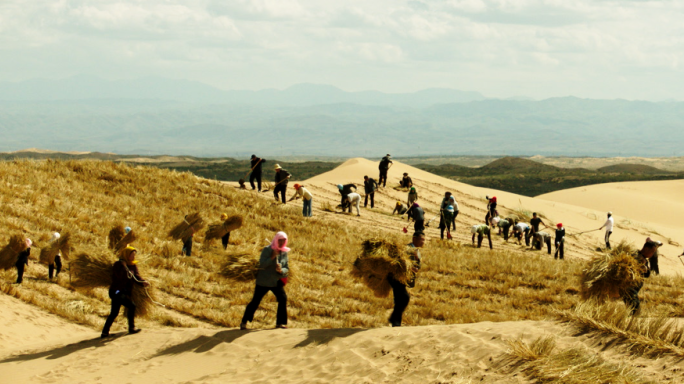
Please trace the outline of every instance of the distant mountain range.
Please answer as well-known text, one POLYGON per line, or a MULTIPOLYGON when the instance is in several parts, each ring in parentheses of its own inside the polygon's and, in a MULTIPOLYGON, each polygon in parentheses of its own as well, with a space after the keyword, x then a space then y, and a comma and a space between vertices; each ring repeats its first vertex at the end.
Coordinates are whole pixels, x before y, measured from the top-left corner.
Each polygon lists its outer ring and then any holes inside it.
POLYGON ((97 78, 79 76, 63 80, 34 80, 17 83, 0 83, 0 152, 35 147, 64 151, 97 151, 101 152, 186 155, 213 157, 242 157, 257 152, 267 156, 302 156, 377 157, 389 152, 396 156, 449 155, 645 156, 684 156, 684 103, 581 99, 573 97, 555 98, 538 101, 519 98, 506 100, 488 99, 478 93, 444 89, 432 89, 406 94, 388 94, 380 92, 346 92, 331 86, 302 84, 284 90, 242 91, 225 91, 197 82, 156 78, 121 81, 107 81, 97 78))

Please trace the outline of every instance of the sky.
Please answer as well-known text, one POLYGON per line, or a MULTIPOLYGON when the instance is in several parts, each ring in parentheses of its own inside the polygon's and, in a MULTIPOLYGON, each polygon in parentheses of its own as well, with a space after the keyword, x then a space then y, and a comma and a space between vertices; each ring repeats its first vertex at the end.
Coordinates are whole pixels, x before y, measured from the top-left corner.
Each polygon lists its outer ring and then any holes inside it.
POLYGON ((194 80, 225 89, 282 89, 298 83, 331 84, 347 91, 376 90, 393 93, 440 87, 480 92, 489 97, 527 96, 537 99, 572 95, 579 97, 605 99, 684 100, 684 1, 520 0, 194 0, 183 1, 141 0, 110 1, 86 0, 0 0, 0 81, 18 81, 36 78, 58 79, 86 73, 112 80, 152 76, 194 80))

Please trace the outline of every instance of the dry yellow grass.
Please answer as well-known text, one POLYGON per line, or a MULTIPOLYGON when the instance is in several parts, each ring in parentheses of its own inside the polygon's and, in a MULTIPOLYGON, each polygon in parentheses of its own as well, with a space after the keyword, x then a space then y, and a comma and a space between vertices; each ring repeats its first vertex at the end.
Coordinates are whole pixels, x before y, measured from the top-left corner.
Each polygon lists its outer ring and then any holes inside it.
MULTIPOLYGON (((181 244, 167 238, 169 231, 189 211, 211 216, 231 208, 243 214, 244 224, 231 238, 230 248, 266 246, 276 231, 286 231, 290 239, 290 264, 299 277, 287 285, 290 326, 305 328, 383 327, 393 304, 392 299, 374 297, 373 293, 349 276, 362 239, 374 236, 389 239, 388 230, 378 227, 359 226, 328 218, 336 214, 316 210, 313 218, 303 219, 299 206, 274 204, 271 195, 251 193, 185 173, 108 162, 44 160, 1 162, 0 203, 0 244, 6 244, 12 234, 47 240, 51 231, 69 232, 75 252, 96 255, 107 251, 109 231, 115 224, 125 222, 136 228, 140 273, 155 287, 157 300, 167 307, 159 307, 140 326, 237 326, 253 292, 254 280, 243 282, 226 279, 219 274, 229 255, 218 247, 201 249, 203 234, 195 234, 196 247, 192 257, 179 256, 181 244)), ((578 278, 583 264, 569 260, 560 263, 543 256, 524 254, 503 249, 493 251, 430 239, 421 251, 423 262, 404 321, 405 325, 418 325, 553 318, 555 311, 569 310, 579 302, 578 278)), ((15 270, 0 271, 0 290, 78 323, 101 327, 110 309, 106 288, 74 289, 69 283, 69 274, 60 274, 57 283, 47 282, 47 267, 32 262, 26 271, 23 285, 10 284, 17 278, 15 270)), ((670 315, 681 313, 684 302, 675 280, 660 277, 646 281, 642 313, 670 315)), ((269 294, 255 317, 254 327, 266 327, 274 322, 276 302, 269 294)))

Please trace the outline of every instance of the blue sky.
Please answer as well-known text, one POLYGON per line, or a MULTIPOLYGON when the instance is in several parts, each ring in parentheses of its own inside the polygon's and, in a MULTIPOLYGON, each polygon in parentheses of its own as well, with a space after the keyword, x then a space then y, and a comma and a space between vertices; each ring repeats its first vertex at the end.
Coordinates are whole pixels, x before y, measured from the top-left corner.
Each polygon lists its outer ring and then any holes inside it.
POLYGON ((331 84, 349 91, 376 89, 387 92, 410 92, 435 86, 478 91, 490 97, 528 96, 538 98, 572 95, 580 97, 658 100, 673 99, 684 100, 684 1, 642 1, 418 0, 404 1, 390 0, 356 1, 302 0, 104 1, 26 1, 4 0, 0 4, 0 81, 16 81, 39 77, 55 79, 86 73, 109 79, 132 78, 151 75, 196 80, 225 89, 283 88, 302 82, 331 84))

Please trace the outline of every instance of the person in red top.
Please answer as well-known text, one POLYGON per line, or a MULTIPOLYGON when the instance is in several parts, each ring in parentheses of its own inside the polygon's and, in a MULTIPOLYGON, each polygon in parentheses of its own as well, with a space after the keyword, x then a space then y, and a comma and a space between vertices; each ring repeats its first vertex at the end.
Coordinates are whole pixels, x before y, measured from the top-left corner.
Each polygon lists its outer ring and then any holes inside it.
POLYGON ((112 325, 119 313, 122 305, 126 307, 128 311, 127 313, 129 334, 134 334, 140 332, 140 329, 136 329, 134 325, 134 320, 136 307, 131 298, 134 283, 145 287, 150 285, 140 275, 138 271, 135 258, 137 251, 134 247, 129 246, 124 249, 123 254, 121 259, 114 263, 112 273, 112 283, 109 290, 109 295, 111 299, 111 311, 105 323, 101 337, 105 338, 109 336, 109 332, 112 325))

